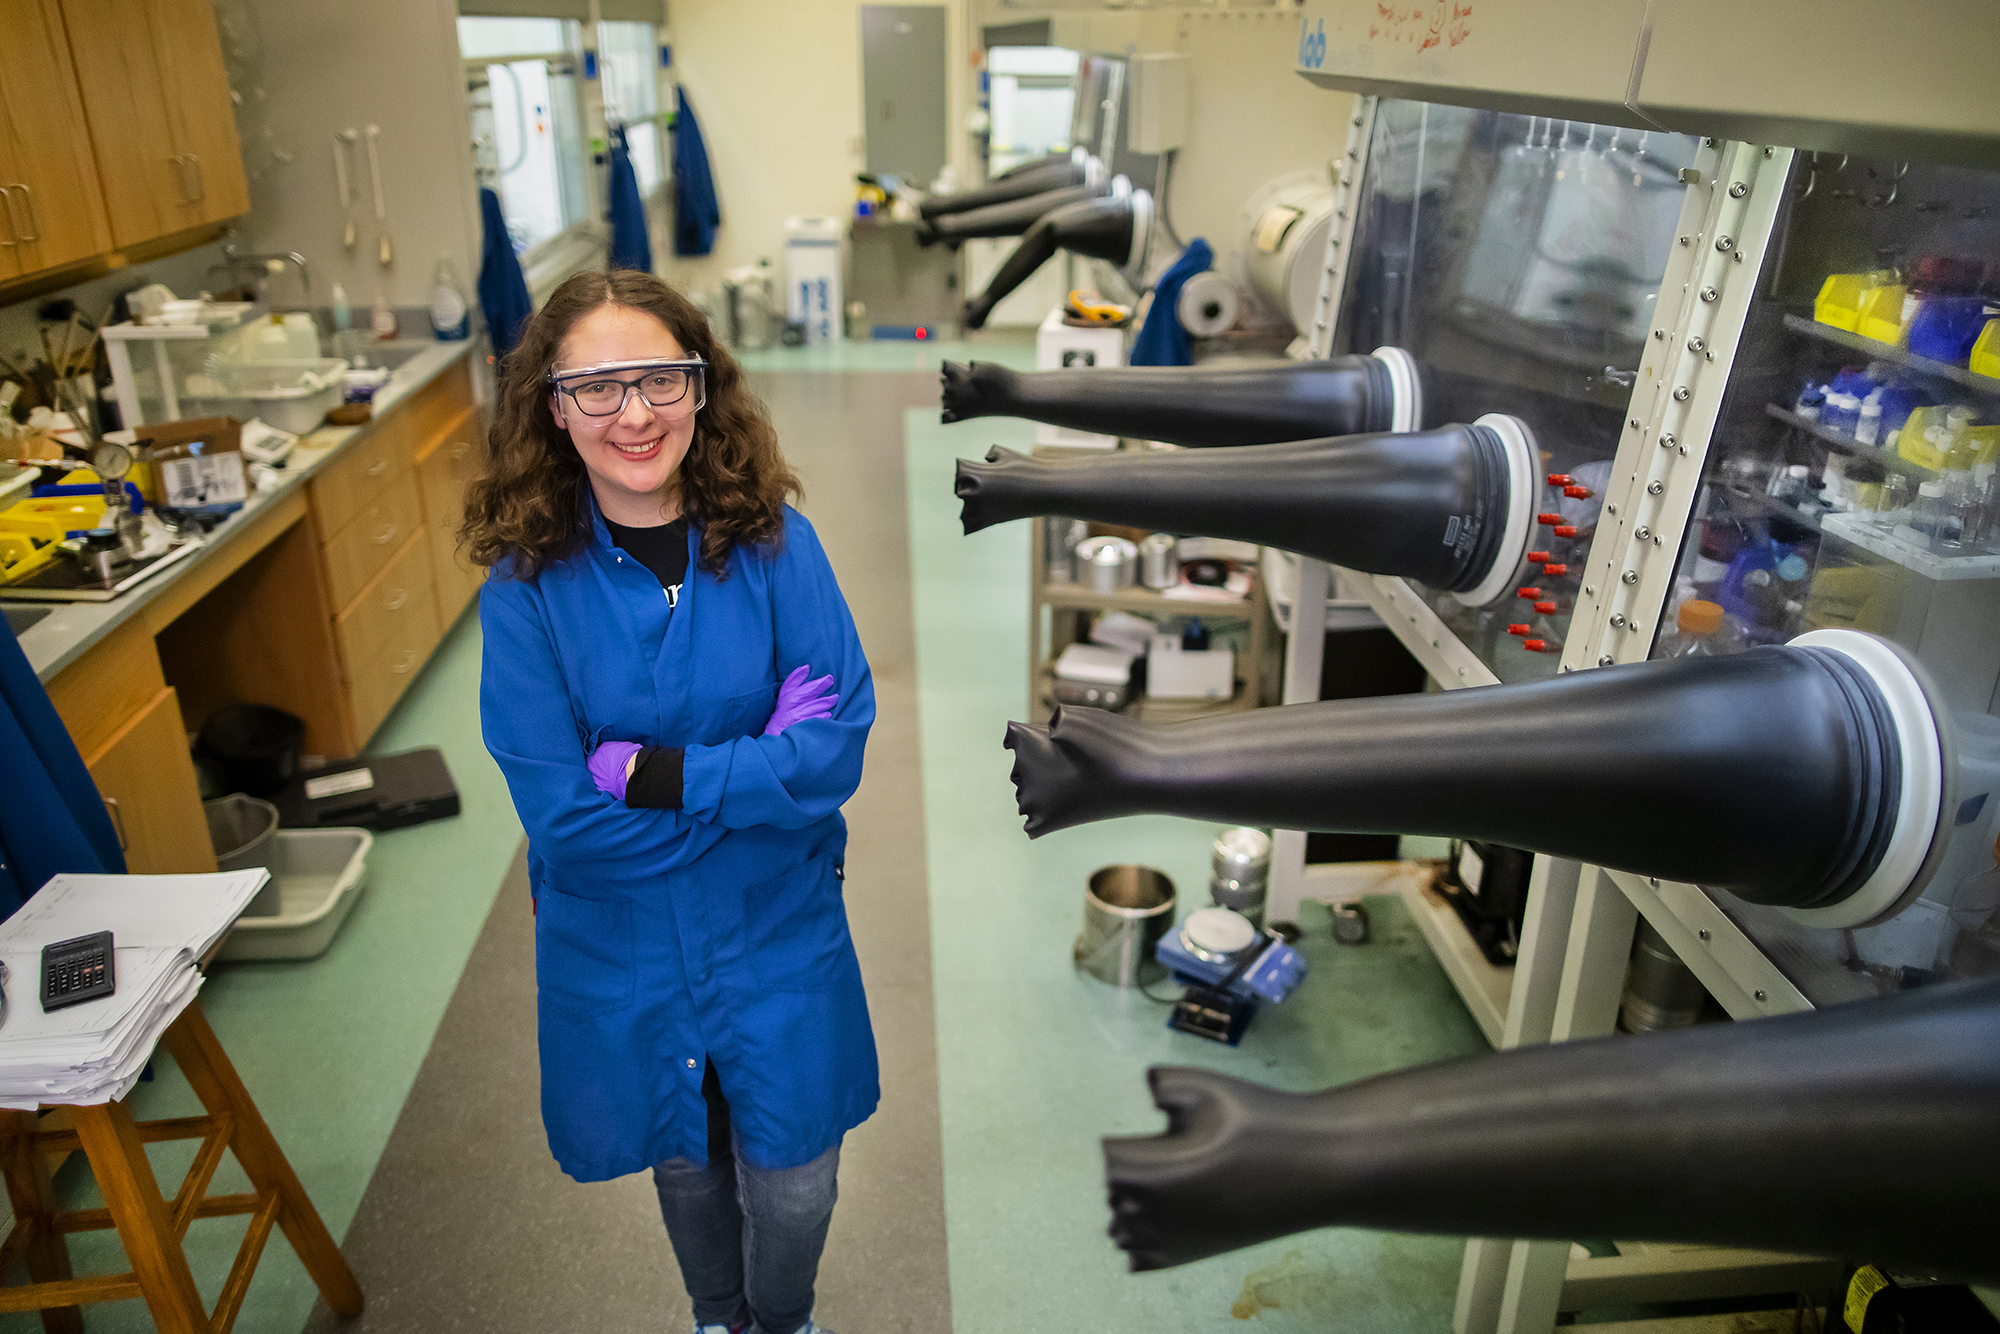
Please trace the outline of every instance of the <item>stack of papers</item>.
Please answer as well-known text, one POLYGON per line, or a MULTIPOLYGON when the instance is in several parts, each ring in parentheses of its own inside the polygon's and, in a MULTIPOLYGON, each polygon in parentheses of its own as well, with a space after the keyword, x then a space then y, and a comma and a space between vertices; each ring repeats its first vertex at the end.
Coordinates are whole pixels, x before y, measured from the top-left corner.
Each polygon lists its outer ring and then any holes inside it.
POLYGON ((0 1023, 0 1108, 25 1109, 58 1104, 91 1105, 123 1098, 136 1083, 162 1033, 193 999, 202 981, 196 962, 216 944, 270 877, 264 867, 205 875, 57 875, 0 927, 0 964, 6 968, 6 1007, 0 1023), (116 994, 44 1013, 38 994, 43 946, 107 930, 113 933, 116 994))

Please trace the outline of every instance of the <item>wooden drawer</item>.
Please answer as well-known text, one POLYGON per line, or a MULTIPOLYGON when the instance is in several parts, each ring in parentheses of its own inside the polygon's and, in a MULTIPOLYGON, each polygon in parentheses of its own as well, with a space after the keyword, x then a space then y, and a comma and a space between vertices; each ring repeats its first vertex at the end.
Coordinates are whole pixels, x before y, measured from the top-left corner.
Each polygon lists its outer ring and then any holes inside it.
POLYGON ((349 607, 336 617, 335 624, 350 683, 365 664, 378 662, 386 655, 389 645, 403 638, 404 627, 414 618, 435 625, 435 602, 427 536, 420 531, 411 533, 385 567, 364 588, 349 607))
POLYGON ((457 531, 462 518, 465 487, 484 453, 481 417, 476 408, 467 408, 417 460, 415 474, 422 500, 441 630, 448 630, 483 582, 485 570, 471 563, 458 546, 457 531))
POLYGON ((349 446, 345 452, 314 477, 311 484, 314 507, 319 519, 321 537, 330 547, 336 534, 405 477, 409 459, 395 433, 376 430, 349 446))
POLYGON ((474 406, 468 361, 462 359, 412 396, 396 405, 374 428, 376 436, 398 452, 405 461, 414 462, 427 451, 441 434, 454 427, 461 416, 474 406))
POLYGON ((349 606, 372 577, 381 570, 420 527, 420 505, 415 486, 409 485, 407 475, 398 473, 401 483, 383 494, 328 538, 323 551, 332 599, 337 615, 349 606))
MULTIPOLYGON (((394 635, 370 658, 353 661, 349 691, 356 732, 365 745, 421 669, 439 639, 434 602, 427 591, 407 608, 408 616, 399 613, 394 635)), ((427 560, 427 550, 420 539, 414 542, 414 549, 427 560)))

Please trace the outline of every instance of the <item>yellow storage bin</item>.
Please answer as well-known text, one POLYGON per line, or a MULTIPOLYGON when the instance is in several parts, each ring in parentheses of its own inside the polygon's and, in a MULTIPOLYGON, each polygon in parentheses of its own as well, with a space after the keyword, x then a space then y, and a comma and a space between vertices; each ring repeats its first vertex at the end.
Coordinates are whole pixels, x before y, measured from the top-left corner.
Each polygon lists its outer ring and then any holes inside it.
POLYGON ((1986 322, 1970 353, 1969 368, 1974 374, 2000 379, 2000 318, 1986 322))
POLYGON ((1895 274, 1887 269, 1857 274, 1831 274, 1826 278, 1814 303, 1814 321, 1848 332, 1857 332, 1863 298, 1870 291, 1895 282, 1895 274))
POLYGON ((1913 410, 1900 431, 1896 444, 1897 452, 1902 459, 1919 467, 1934 471, 1941 469, 1943 462, 1943 452, 1927 438, 1931 428, 1942 424, 1951 408, 1947 406, 1923 406, 1913 410))
POLYGON ((68 531, 99 527, 106 508, 100 494, 20 500, 0 511, 0 581, 11 583, 28 576, 54 556, 68 531))
POLYGON ((1864 337, 1899 347, 1904 341, 1906 332, 1904 313, 1906 302, 1906 288, 1901 284, 1890 284, 1872 288, 1862 295, 1857 324, 1853 331, 1864 337))
POLYGON ((0 584, 12 583, 33 573, 52 558, 59 549, 56 543, 27 534, 0 530, 0 584))

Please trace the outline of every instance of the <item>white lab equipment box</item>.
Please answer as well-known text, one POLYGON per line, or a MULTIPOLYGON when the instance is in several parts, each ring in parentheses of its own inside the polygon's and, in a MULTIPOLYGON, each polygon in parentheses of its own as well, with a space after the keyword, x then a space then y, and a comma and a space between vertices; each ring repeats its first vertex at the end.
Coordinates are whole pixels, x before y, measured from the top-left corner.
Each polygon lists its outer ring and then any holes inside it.
POLYGON ((787 319, 805 327, 805 341, 809 346, 840 341, 843 332, 844 300, 842 289, 841 221, 830 216, 796 216, 785 219, 788 291, 787 319))
POLYGON ((1130 59, 1128 146, 1133 153, 1155 154, 1182 148, 1186 140, 1189 115, 1189 57, 1176 51, 1136 55, 1130 59))
MULTIPOLYGON (((1064 323, 1062 306, 1050 310, 1038 328, 1036 365, 1039 370, 1119 366, 1124 364, 1127 328, 1105 327, 1076 327, 1064 323)), ((1114 449, 1118 442, 1115 436, 1083 432, 1046 424, 1037 424, 1034 442, 1039 446, 1114 449)))
POLYGON ((1152 639, 1147 658, 1147 697, 1155 699, 1202 699, 1227 700, 1234 696, 1234 651, 1227 647, 1194 650, 1182 648, 1178 635, 1159 635, 1152 639))

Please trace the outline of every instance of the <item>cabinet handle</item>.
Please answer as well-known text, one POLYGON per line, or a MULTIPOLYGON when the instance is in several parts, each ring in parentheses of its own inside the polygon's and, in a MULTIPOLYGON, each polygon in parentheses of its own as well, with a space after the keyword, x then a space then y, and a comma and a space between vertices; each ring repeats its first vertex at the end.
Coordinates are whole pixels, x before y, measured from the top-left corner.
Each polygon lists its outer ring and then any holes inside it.
MULTIPOLYGON (((18 243, 17 235, 14 228, 11 217, 8 217, 8 238, 0 241, 0 248, 14 248, 18 243)), ((0 208, 0 214, 11 212, 11 195, 6 187, 0 187, 0 203, 6 206, 0 208)))
POLYGON ((26 184, 17 182, 5 187, 6 207, 9 221, 17 241, 25 243, 41 239, 35 226, 32 204, 32 193, 26 184))
POLYGON ((393 540, 397 532, 397 525, 389 524, 376 536, 372 540, 376 545, 385 544, 393 540))
POLYGON ((403 656, 391 669, 394 674, 406 674, 415 666, 418 655, 415 650, 405 652, 403 656))
POLYGON ((400 610, 409 603, 409 593, 407 589, 397 588, 393 597, 385 606, 384 610, 388 612, 395 612, 400 610))
POLYGON ((188 186, 184 155, 175 155, 167 159, 173 168, 176 180, 177 194, 176 203, 185 205, 189 202, 188 186))
POLYGON ((121 853, 128 849, 128 842, 122 819, 122 812, 119 802, 116 798, 106 797, 103 801, 111 816, 121 853))
POLYGON ((380 458, 365 471, 364 476, 371 478, 377 477, 385 473, 391 464, 388 458, 380 458))
POLYGON ((198 154, 188 154, 187 157, 192 183, 191 202, 199 202, 205 198, 205 177, 198 154))

